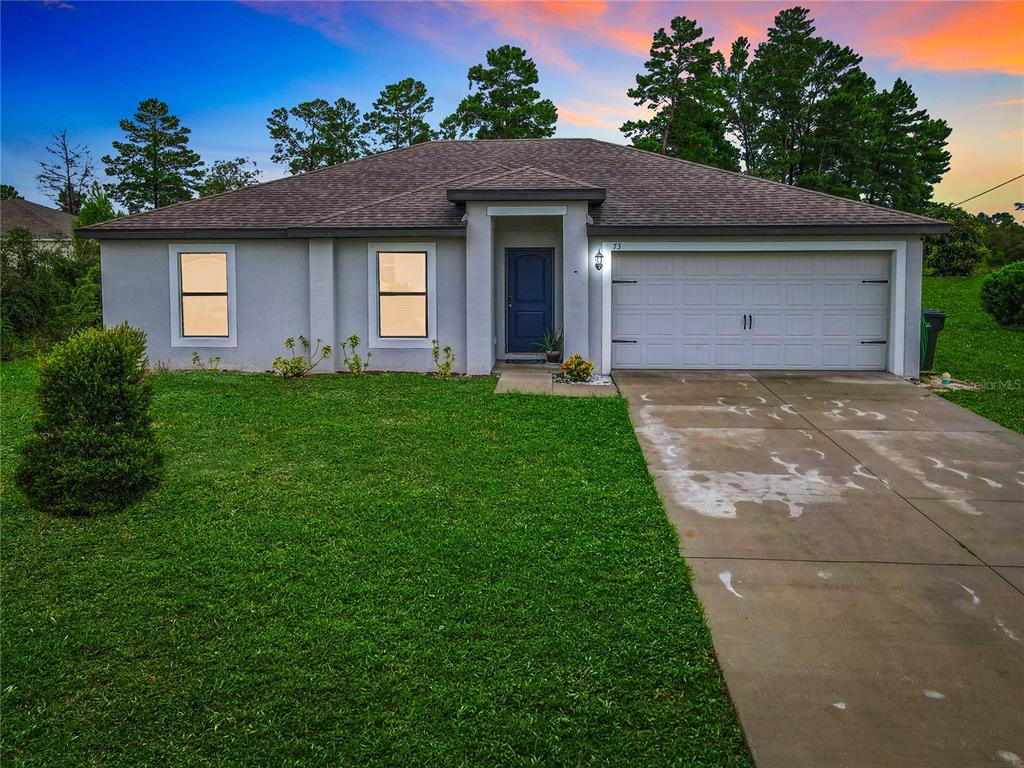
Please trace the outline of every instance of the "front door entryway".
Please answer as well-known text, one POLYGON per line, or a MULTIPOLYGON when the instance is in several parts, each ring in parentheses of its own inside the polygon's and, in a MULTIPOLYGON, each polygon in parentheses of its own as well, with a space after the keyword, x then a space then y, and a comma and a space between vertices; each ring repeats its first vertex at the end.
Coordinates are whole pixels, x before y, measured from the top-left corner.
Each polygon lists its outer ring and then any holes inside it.
POLYGON ((512 353, 536 353, 544 331, 553 328, 554 318, 554 248, 507 248, 506 256, 506 351, 512 353))

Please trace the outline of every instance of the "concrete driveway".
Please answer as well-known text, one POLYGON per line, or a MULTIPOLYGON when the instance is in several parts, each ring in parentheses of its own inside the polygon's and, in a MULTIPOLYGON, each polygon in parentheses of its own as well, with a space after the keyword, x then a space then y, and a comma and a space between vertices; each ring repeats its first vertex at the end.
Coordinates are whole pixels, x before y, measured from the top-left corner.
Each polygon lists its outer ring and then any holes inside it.
POLYGON ((613 376, 630 403, 631 418, 704 604, 718 656, 756 762, 762 768, 841 766, 956 767, 1024 765, 1024 438, 889 374, 762 372, 621 372, 613 376))

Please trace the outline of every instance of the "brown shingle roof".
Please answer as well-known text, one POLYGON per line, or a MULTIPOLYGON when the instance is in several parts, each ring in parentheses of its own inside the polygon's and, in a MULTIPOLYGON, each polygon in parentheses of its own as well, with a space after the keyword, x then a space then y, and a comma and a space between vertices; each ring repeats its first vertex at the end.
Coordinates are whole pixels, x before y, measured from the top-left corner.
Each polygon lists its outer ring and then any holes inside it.
POLYGON ((4 233, 15 228, 23 228, 28 230, 35 239, 53 239, 70 238, 74 217, 68 213, 22 199, 0 200, 0 227, 4 233))
POLYGON ((587 199, 595 189, 605 193, 604 203, 593 207, 591 232, 793 232, 797 231, 878 232, 945 231, 943 222, 592 139, 538 139, 532 140, 447 141, 425 143, 211 197, 185 202, 88 228, 90 236, 201 236, 212 233, 283 236, 342 235, 377 229, 462 231, 462 209, 448 199, 448 191, 477 189, 580 190, 577 199, 587 199))

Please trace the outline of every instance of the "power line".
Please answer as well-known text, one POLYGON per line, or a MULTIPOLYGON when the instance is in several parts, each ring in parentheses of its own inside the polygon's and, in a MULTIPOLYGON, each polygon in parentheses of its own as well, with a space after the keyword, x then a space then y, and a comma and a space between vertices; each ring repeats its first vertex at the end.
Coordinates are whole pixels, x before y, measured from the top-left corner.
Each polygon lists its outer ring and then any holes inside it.
POLYGON ((1024 177, 1024 173, 1023 173, 973 196, 954 204, 955 205, 961 205, 966 202, 973 200, 979 197, 1024 177))

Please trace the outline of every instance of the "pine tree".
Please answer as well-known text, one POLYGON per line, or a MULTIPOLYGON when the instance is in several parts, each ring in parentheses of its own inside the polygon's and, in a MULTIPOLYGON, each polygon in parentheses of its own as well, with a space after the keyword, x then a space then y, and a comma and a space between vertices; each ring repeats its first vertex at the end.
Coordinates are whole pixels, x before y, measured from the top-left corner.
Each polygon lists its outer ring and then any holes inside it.
POLYGON ((333 104, 324 99, 314 99, 290 108, 279 107, 273 110, 267 121, 267 127, 274 142, 273 163, 287 163, 291 174, 303 173, 359 158, 370 152, 366 137, 369 130, 356 104, 344 98, 338 98, 333 104), (297 124, 290 123, 293 117, 297 124))
POLYGON ((810 153, 812 135, 822 124, 822 105, 834 91, 842 87, 845 77, 859 68, 861 57, 847 47, 843 47, 815 35, 815 29, 807 8, 795 7, 778 13, 765 41, 758 46, 747 74, 751 98, 756 102, 764 119, 758 136, 762 157, 759 174, 793 185, 803 173, 817 171, 819 158, 810 153))
POLYGON ((724 66, 721 54, 712 51, 713 37, 701 39, 703 31, 694 21, 684 17, 676 17, 670 22, 671 34, 661 27, 654 35, 644 73, 636 75, 636 86, 626 92, 637 106, 645 106, 656 113, 648 120, 628 121, 620 129, 636 146, 681 158, 714 165, 733 170, 738 169, 737 150, 726 138, 723 90, 715 70, 724 66))
POLYGON ((918 109, 918 102, 911 86, 905 80, 897 79, 891 90, 879 92, 873 102, 878 119, 870 141, 870 160, 862 190, 864 199, 868 202, 909 211, 920 211, 931 198, 934 186, 948 170, 951 154, 945 149, 951 130, 945 121, 930 118, 926 110, 918 109))
POLYGON ((181 125, 179 118, 169 113, 168 105, 157 99, 146 99, 139 104, 133 120, 122 120, 119 125, 125 133, 126 140, 112 142, 117 154, 102 157, 108 175, 117 180, 108 186, 109 195, 133 213, 150 208, 156 208, 189 199, 193 196, 202 177, 202 161, 197 153, 188 148, 190 129, 181 125))
POLYGON ((436 135, 425 118, 433 110, 434 98, 428 95, 425 84, 412 78, 406 78, 398 82, 387 85, 380 93, 379 97, 373 104, 373 110, 365 115, 365 120, 370 130, 376 134, 378 148, 383 150, 399 148, 431 140, 436 135))
POLYGON ((489 50, 486 55, 487 67, 479 63, 468 70, 469 85, 472 92, 460 102, 454 113, 441 122, 441 132, 444 139, 470 136, 481 139, 543 138, 553 136, 557 119, 557 109, 552 101, 541 98, 540 92, 534 87, 539 81, 538 69, 532 59, 526 58, 525 49, 507 45, 489 50))

